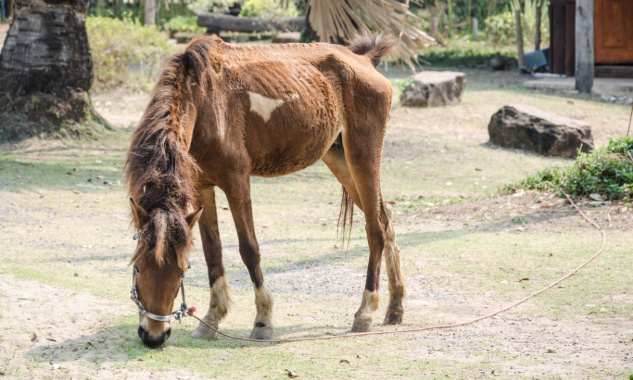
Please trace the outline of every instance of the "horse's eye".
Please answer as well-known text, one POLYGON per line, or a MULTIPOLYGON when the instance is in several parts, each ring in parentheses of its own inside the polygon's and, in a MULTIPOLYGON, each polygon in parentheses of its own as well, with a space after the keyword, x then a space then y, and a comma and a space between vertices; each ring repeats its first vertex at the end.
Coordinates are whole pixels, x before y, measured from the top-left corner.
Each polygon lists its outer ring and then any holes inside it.
POLYGON ((133 268, 137 274, 140 274, 140 271, 136 265, 134 265, 133 268))

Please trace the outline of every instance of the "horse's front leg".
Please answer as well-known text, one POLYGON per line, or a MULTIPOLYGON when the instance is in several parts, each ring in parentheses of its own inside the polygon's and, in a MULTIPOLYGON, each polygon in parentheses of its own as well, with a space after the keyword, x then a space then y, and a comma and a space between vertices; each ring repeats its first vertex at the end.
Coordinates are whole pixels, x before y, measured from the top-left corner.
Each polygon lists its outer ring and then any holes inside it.
MULTIPOLYGON (((222 261, 222 250, 218 226, 214 187, 210 187, 200 191, 199 201, 200 205, 204 207, 204 211, 198 222, 205 258, 207 265, 210 288, 210 299, 209 308, 203 320, 212 326, 218 328, 220 320, 225 317, 228 312, 229 302, 229 295, 226 281, 224 275, 224 269, 222 261)), ((192 333, 192 338, 214 338, 215 332, 200 322, 198 326, 192 333)))
POLYGON ((260 255, 258 243, 256 238, 252 212, 250 193, 250 180, 248 176, 240 176, 232 181, 224 190, 227 197, 238 235, 240 255, 248 270, 254 288, 256 311, 256 316, 250 338, 264 340, 272 339, 273 334, 272 315, 273 300, 272 295, 265 285, 260 265, 260 255))

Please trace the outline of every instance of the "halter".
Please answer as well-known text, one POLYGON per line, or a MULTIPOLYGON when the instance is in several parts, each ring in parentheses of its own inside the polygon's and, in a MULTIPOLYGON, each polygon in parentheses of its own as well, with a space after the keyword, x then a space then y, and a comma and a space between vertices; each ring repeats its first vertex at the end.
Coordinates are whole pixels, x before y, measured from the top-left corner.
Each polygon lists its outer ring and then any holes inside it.
MULTIPOLYGON (((139 314, 144 315, 153 320, 161 322, 169 322, 173 319, 175 319, 182 323, 182 319, 186 316, 188 308, 185 299, 184 279, 185 275, 183 271, 180 276, 181 278, 180 287, 182 298, 182 302, 179 310, 175 310, 172 314, 165 316, 156 315, 146 310, 138 298, 135 281, 135 277, 138 270, 134 263, 132 270, 132 282, 131 295, 130 299, 138 306, 139 314)), ((141 230, 134 235, 133 239, 135 240, 139 239, 141 235, 141 230)), ((188 260, 187 259, 189 269, 191 266, 188 260)))
POLYGON ((182 296, 182 302, 179 310, 172 312, 172 314, 166 316, 162 316, 154 314, 146 310, 138 298, 138 294, 136 288, 135 281, 135 277, 137 270, 135 264, 132 269, 133 273, 132 280, 131 296, 131 300, 137 305, 139 310, 139 314, 144 315, 153 320, 161 322, 169 322, 173 319, 175 319, 182 323, 182 319, 187 315, 186 312, 188 308, 186 304, 185 297, 184 283, 183 281, 184 277, 184 273, 181 274, 181 279, 180 288, 182 296))

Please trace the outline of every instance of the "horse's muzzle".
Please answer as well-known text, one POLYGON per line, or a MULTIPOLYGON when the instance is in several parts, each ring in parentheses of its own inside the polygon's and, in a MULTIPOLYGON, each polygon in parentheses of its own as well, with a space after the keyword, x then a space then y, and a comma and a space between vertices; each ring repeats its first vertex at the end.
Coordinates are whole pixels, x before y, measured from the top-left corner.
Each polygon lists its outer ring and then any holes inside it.
POLYGON ((142 342, 148 347, 153 348, 157 347, 163 344, 170 337, 171 333, 171 328, 168 329, 160 335, 161 336, 156 337, 147 332, 141 325, 138 329, 138 334, 142 342))

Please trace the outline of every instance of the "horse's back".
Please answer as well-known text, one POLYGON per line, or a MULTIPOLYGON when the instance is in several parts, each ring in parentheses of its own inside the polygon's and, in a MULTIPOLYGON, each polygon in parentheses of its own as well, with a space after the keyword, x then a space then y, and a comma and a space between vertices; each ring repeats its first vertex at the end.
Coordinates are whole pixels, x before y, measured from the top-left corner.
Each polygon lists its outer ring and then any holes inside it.
POLYGON ((230 156, 241 155, 240 161, 246 161, 251 175, 266 176, 279 176, 300 170, 312 164, 322 157, 345 126, 345 99, 356 96, 358 101, 363 101, 367 90, 391 95, 391 87, 364 56, 356 56, 344 47, 326 44, 295 44, 287 46, 260 48, 244 48, 221 44, 214 59, 221 64, 213 85, 213 92, 222 91, 227 104, 224 113, 225 123, 218 123, 228 130, 218 136, 235 136, 230 144, 223 144, 221 149, 242 150, 238 152, 225 152, 230 156))

